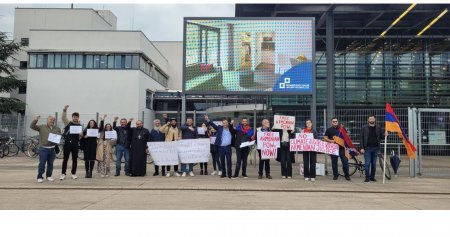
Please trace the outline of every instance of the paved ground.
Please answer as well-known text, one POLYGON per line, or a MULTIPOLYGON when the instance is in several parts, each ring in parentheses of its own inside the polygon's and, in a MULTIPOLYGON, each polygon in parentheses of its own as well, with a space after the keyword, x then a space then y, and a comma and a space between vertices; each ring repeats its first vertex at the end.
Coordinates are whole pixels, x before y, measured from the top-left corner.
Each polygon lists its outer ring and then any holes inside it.
MULTIPOLYGON (((315 209, 345 209, 358 210, 383 209, 390 210, 411 209, 450 209, 450 179, 410 178, 406 176, 407 172, 401 172, 399 176, 383 185, 381 175, 377 176, 378 182, 365 183, 357 172, 349 182, 342 178, 336 181, 331 180, 331 176, 319 176, 315 182, 307 182, 300 176, 297 168, 294 169, 294 177, 290 180, 280 178, 279 162, 271 162, 273 180, 258 180, 256 168, 249 164, 248 171, 250 178, 246 179, 241 178, 233 180, 227 178, 221 179, 217 176, 199 176, 199 166, 194 167, 196 173, 196 177, 129 177, 125 176, 102 178, 96 173, 92 179, 84 179, 84 161, 79 161, 79 180, 68 179, 63 181, 58 180, 61 169, 61 160, 56 160, 54 174, 55 182, 45 182, 40 184, 36 182, 37 159, 21 157, 7 158, 0 159, 0 209, 61 209, 65 210, 76 209, 92 209, 96 210, 113 209, 208 209, 243 209, 247 210, 268 209, 294 210, 315 209)), ((151 175, 153 171, 153 165, 148 165, 147 172, 151 175)))

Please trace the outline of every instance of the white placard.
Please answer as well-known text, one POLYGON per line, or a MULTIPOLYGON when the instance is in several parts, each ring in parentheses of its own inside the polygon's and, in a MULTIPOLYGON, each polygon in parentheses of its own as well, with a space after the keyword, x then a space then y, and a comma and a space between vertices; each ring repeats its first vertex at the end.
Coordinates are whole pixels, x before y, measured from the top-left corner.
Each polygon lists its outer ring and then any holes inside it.
POLYGON ((444 131, 431 131, 431 130, 427 133, 429 133, 429 144, 434 145, 442 145, 446 144, 446 132, 444 131))
POLYGON ((105 131, 105 139, 117 139, 117 135, 116 131, 105 131))
POLYGON ((223 125, 222 121, 213 121, 214 124, 218 126, 222 126, 223 125))
POLYGON ((159 166, 172 165, 178 165, 178 152, 177 147, 178 141, 173 141, 175 142, 148 142, 147 144, 150 154, 154 161, 154 164, 159 166))
POLYGON ((82 126, 70 126, 70 134, 80 134, 82 131, 82 126))
POLYGON ((276 148, 280 148, 280 140, 279 133, 277 132, 258 132, 257 135, 257 149, 259 150, 263 149, 264 145, 268 146, 267 143, 272 143, 276 148))
POLYGON ((49 133, 48 140, 49 142, 53 142, 54 143, 59 144, 61 140, 61 135, 56 134, 52 133, 49 133))
POLYGON ((274 115, 274 126, 273 128, 277 129, 281 129, 294 130, 295 128, 295 116, 288 116, 278 115, 274 115))
MULTIPOLYGON (((325 176, 325 165, 322 163, 316 163, 316 175, 323 176, 325 176)), ((302 164, 304 163, 300 164, 300 175, 304 175, 304 164, 302 164)))
POLYGON ((205 131, 203 127, 197 127, 197 131, 199 135, 205 135, 205 131))
POLYGON ((187 139, 185 140, 181 140, 177 141, 178 143, 178 154, 180 161, 180 163, 197 163, 208 162, 209 158, 210 148, 210 140, 208 139, 187 139))
POLYGON ((247 141, 249 142, 245 142, 241 143, 240 148, 251 146, 255 144, 255 141, 247 141))
POLYGON ((339 155, 339 146, 338 144, 326 142, 318 139, 313 139, 300 138, 296 139, 290 139, 290 151, 313 151, 328 154, 335 155, 339 155))
POLYGON ((85 134, 89 137, 98 137, 98 129, 87 129, 87 134, 85 134))
POLYGON ((210 144, 215 144, 216 138, 217 137, 210 137, 210 144))
POLYGON ((301 139, 299 138, 308 139, 314 139, 314 134, 312 133, 296 133, 296 139, 301 139))

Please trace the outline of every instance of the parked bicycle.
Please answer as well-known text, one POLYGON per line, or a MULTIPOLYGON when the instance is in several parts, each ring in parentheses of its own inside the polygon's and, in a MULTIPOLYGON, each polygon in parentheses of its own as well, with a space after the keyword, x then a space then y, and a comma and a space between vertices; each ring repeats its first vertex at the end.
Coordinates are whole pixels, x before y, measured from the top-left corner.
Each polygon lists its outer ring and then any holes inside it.
MULTIPOLYGON (((365 164, 357 158, 355 156, 351 156, 353 157, 348 161, 349 165, 349 175, 351 176, 357 172, 355 171, 360 171, 360 177, 364 177, 365 168, 365 164)), ((384 158, 383 156, 380 152, 378 155, 378 161, 381 168, 382 173, 384 170, 383 165, 384 167, 384 158)), ((391 168, 389 163, 386 163, 386 171, 385 176, 389 181, 391 178, 391 168)), ((344 176, 344 174, 342 174, 342 171, 339 171, 339 175, 344 176)))

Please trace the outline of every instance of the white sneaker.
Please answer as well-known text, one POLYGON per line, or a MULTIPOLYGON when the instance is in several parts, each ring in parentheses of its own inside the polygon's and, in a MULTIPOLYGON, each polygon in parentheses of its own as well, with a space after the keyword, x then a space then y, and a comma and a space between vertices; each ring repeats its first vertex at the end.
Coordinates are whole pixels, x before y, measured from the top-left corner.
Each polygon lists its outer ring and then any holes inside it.
POLYGON ((280 178, 284 179, 287 177, 283 176, 280 178))
POLYGON ((106 176, 102 174, 101 177, 102 178, 104 178, 106 176))
POLYGON ((65 174, 62 174, 60 178, 60 180, 64 180, 65 178, 65 174))
POLYGON ((178 177, 180 177, 180 174, 178 172, 174 172, 174 175, 178 177))
POLYGON ((218 174, 220 176, 222 176, 222 171, 219 171, 218 174))
POLYGON ((186 172, 183 172, 181 176, 184 177, 186 176, 186 172))
POLYGON ((192 178, 194 175, 195 174, 191 171, 190 170, 189 174, 192 178))
POLYGON ((310 179, 309 178, 305 178, 305 181, 309 181, 310 179))
POLYGON ((109 175, 105 175, 105 177, 109 177, 109 175))
POLYGON ((289 176, 286 178, 290 179, 293 177, 289 176))
POLYGON ((314 182, 315 180, 315 178, 311 178, 311 181, 314 182))
POLYGON ((72 174, 72 179, 77 179, 78 177, 74 174, 72 174))
POLYGON ((166 175, 166 177, 170 177, 171 175, 169 171, 166 175))
POLYGON ((51 177, 47 177, 47 180, 51 182, 53 182, 55 180, 51 177))
POLYGON ((217 173, 218 172, 214 171, 210 174, 213 176, 217 174, 217 173))
POLYGON ((43 183, 43 179, 42 178, 38 178, 40 179, 37 179, 38 184, 39 183, 43 183))

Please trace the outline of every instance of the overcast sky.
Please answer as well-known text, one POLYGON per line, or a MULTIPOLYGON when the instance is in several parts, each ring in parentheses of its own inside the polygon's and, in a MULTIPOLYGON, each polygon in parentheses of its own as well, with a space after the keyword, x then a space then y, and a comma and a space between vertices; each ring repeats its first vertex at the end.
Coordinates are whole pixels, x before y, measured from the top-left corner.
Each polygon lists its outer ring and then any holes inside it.
MULTIPOLYGON (((74 4, 74 8, 92 8, 95 10, 110 10, 117 16, 117 30, 140 30, 144 32, 151 41, 183 41, 183 17, 234 17, 235 11, 235 4, 74 4)), ((0 4, 0 31, 7 32, 8 37, 12 37, 14 25, 14 8, 18 7, 55 8, 70 8, 70 4, 0 4)))

